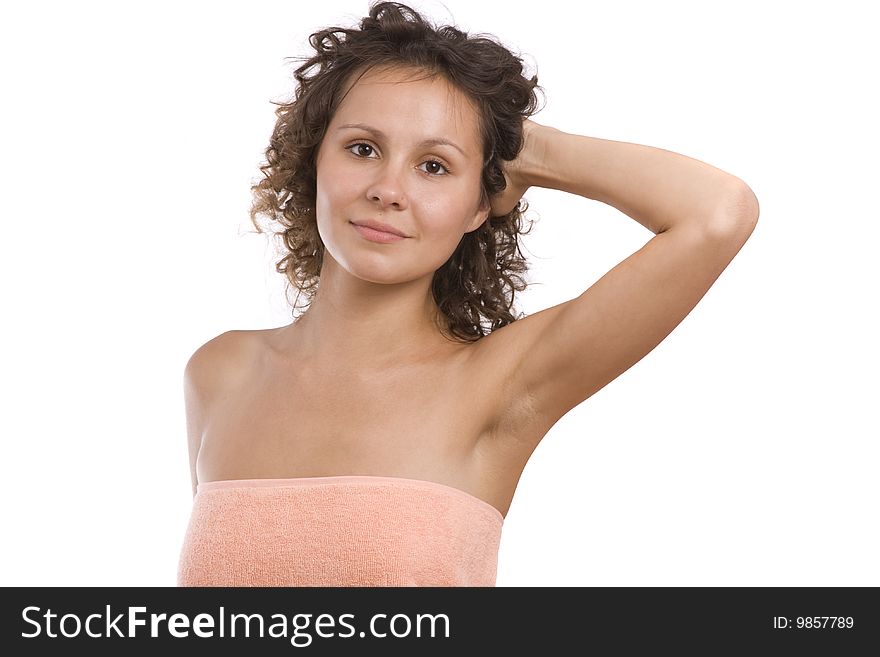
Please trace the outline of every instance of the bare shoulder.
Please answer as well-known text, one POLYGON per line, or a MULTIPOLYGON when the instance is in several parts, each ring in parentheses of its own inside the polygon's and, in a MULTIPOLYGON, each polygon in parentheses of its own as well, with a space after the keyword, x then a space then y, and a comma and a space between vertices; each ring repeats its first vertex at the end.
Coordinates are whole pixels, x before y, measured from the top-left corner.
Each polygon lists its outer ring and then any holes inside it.
POLYGON ((184 370, 184 394, 187 434, 191 471, 193 495, 195 495, 198 482, 197 469, 197 461, 204 431, 212 404, 216 399, 220 398, 242 380, 255 348, 255 341, 251 331, 231 330, 214 337, 197 348, 189 358, 184 370))
POLYGON ((185 368, 185 378, 187 382, 197 385, 201 390, 208 391, 234 383, 242 374, 245 366, 255 347, 255 339, 252 331, 240 330, 230 330, 209 340, 197 348, 190 357, 185 368))

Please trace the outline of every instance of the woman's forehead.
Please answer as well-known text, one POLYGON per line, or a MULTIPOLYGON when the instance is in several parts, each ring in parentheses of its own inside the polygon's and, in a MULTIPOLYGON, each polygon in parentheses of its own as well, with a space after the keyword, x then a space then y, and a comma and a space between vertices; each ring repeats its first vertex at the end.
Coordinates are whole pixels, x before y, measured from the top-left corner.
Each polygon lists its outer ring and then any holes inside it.
POLYGON ((426 139, 447 138, 457 143, 465 152, 472 151, 472 143, 479 143, 479 116, 474 105, 467 95, 441 75, 431 76, 422 71, 393 69, 380 71, 369 71, 359 78, 355 76, 334 116, 332 123, 336 127, 355 124, 362 126, 369 126, 382 133, 409 131, 431 133, 423 135, 426 139))

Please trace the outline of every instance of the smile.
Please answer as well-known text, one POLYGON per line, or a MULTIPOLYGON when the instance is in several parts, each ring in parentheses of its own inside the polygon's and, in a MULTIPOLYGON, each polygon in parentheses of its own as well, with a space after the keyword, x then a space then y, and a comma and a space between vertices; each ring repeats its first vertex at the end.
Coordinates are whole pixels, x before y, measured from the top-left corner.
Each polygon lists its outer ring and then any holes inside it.
POLYGON ((366 240, 377 243, 389 243, 401 241, 408 238, 388 232, 381 231, 352 223, 353 228, 366 240))

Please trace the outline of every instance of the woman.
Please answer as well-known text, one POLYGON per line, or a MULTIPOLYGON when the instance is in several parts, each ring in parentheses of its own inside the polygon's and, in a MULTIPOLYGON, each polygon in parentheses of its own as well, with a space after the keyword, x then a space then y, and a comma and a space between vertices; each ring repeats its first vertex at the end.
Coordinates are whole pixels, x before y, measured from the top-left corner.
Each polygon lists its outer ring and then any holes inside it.
POLYGON ((521 61, 495 41, 428 25, 411 7, 379 2, 357 29, 329 28, 310 37, 317 54, 297 70, 297 98, 281 106, 252 212, 277 219, 286 254, 277 267, 308 300, 307 310, 288 326, 260 331, 228 331, 200 347, 186 364, 185 388, 194 506, 180 561, 178 584, 247 586, 494 585, 501 528, 522 471, 542 437, 564 415, 647 355, 690 312, 750 236, 758 216, 758 201, 744 181, 703 163, 666 150, 566 133, 528 119, 536 109, 537 78, 525 79, 521 61), (559 190, 611 204, 655 233, 655 237, 576 298, 517 320, 510 311, 526 265, 517 248, 525 193, 532 185, 559 190))

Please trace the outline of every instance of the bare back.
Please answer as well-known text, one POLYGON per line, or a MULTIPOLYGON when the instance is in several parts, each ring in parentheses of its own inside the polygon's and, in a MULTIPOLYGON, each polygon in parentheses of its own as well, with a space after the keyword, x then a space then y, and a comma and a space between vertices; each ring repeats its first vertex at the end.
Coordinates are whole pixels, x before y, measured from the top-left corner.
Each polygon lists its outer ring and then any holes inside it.
POLYGON ((452 344, 416 363, 406 363, 378 374, 360 372, 341 363, 311 368, 281 349, 277 329, 229 332, 235 342, 236 376, 216 392, 199 430, 200 446, 195 467, 199 482, 232 479, 287 478, 346 475, 392 476, 433 481, 458 488, 495 506, 505 517, 530 450, 518 450, 510 436, 500 442, 495 433, 510 429, 510 419, 501 423, 498 418, 501 383, 506 375, 502 362, 493 363, 488 350, 479 350, 481 341, 470 345, 452 344))

